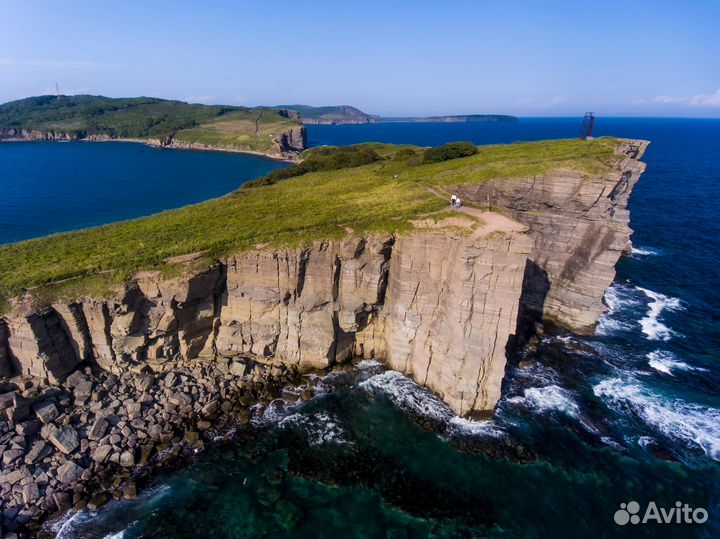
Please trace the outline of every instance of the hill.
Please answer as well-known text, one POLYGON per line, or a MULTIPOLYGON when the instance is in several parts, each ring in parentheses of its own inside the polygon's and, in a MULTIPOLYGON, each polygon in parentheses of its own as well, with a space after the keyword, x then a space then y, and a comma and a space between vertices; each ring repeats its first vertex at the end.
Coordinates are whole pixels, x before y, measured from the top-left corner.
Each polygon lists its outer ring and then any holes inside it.
POLYGON ((292 110, 298 112, 301 116, 303 123, 307 124, 324 125, 357 124, 395 122, 452 122, 456 123, 469 122, 494 123, 501 122, 518 122, 518 117, 507 115, 489 114, 454 115, 422 117, 384 117, 368 114, 353 106, 329 106, 317 107, 295 104, 297 105, 278 105, 277 108, 292 110))
POLYGON ((303 123, 308 124, 333 125, 338 124, 352 124, 377 123, 382 119, 378 116, 370 115, 352 106, 340 105, 342 106, 327 106, 317 107, 295 104, 297 105, 277 105, 278 108, 296 111, 301 115, 303 123))
POLYGON ((291 111, 267 108, 251 108, 221 105, 190 104, 185 102, 143 97, 131 98, 110 98, 101 96, 78 95, 74 96, 44 96, 32 97, 0 105, 0 140, 98 140, 131 139, 142 140, 151 144, 170 147, 256 152, 276 156, 292 154, 304 150, 304 133, 297 115, 291 111))

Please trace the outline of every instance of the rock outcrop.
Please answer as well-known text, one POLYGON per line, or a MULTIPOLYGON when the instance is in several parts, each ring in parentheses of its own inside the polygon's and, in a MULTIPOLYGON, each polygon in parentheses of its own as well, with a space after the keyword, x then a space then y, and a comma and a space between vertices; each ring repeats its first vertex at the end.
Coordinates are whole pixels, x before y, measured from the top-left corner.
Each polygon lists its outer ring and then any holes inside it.
POLYGON ((483 184, 457 186, 455 190, 461 197, 481 206, 488 204, 500 209, 528 226, 534 243, 527 270, 523 295, 523 317, 526 327, 530 321, 543 319, 580 333, 592 333, 600 315, 605 309, 603 294, 615 277, 615 266, 620 256, 631 250, 628 202, 631 191, 646 167, 640 160, 648 145, 648 141, 626 141, 618 150, 625 156, 611 172, 598 175, 580 174, 571 170, 561 170, 521 180, 496 179, 483 184))
POLYGON ((567 170, 521 180, 495 180, 485 184, 456 186, 455 191, 480 205, 487 200, 522 224, 504 231, 481 228, 473 233, 437 228, 396 236, 378 235, 317 242, 300 248, 260 249, 242 253, 202 270, 169 280, 148 271, 136 277, 120 297, 108 300, 90 299, 52 306, 40 312, 27 312, 19 301, 0 326, 0 369, 13 367, 25 374, 60 382, 80 361, 93 360, 105 370, 117 374, 145 366, 156 369, 169 361, 205 359, 209 362, 247 356, 300 371, 323 368, 355 357, 378 358, 436 392, 460 415, 491 410, 499 398, 508 350, 533 320, 548 320, 579 331, 591 331, 603 309, 602 296, 613 278, 615 262, 629 245, 627 199, 644 166, 638 161, 647 143, 628 142, 616 170, 596 176, 567 170))

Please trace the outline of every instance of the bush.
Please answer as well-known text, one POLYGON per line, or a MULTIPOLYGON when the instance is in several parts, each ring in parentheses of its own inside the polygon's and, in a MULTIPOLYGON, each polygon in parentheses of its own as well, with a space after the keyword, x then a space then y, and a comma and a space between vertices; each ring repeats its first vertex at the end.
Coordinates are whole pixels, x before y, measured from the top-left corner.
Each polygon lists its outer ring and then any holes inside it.
POLYGON ((245 183, 241 188, 245 189, 274 184, 280 181, 318 171, 334 170, 357 167, 378 161, 383 158, 373 149, 363 145, 343 147, 323 147, 309 150, 304 161, 286 168, 276 170, 267 175, 245 183))
POLYGON ((430 148, 426 150, 423 159, 423 163, 435 163, 463 157, 467 157, 476 154, 478 150, 476 146, 469 142, 451 142, 435 148, 430 148))
POLYGON ((394 157, 394 161, 403 161, 411 159, 417 157, 417 154, 415 150, 411 148, 402 148, 398 150, 394 157))

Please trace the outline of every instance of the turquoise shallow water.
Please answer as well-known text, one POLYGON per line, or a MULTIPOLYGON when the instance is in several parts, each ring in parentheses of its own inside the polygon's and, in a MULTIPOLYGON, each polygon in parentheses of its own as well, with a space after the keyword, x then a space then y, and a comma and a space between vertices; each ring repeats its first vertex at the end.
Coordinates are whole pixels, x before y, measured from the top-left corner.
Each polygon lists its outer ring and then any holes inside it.
MULTIPOLYGON (((50 533, 62 537, 238 537, 305 538, 365 537, 410 538, 441 537, 720 537, 720 220, 720 120, 599 119, 596 133, 652 139, 646 158, 648 169, 630 199, 636 251, 618 265, 618 277, 605 298, 610 309, 592 338, 563 334, 545 339, 531 369, 508 368, 501 401, 490 421, 470 422, 455 417, 440 401, 402 376, 368 361, 347 372, 330 374, 321 381, 321 395, 300 405, 257 409, 251 428, 239 431, 236 439, 201 454, 193 465, 158 477, 137 501, 111 503, 96 513, 68 514, 50 533), (670 508, 678 501, 707 509, 710 519, 704 524, 614 524, 613 514, 630 500, 670 508)), ((472 140, 480 144, 577 135, 579 121, 564 119, 533 119, 511 124, 393 124, 310 127, 312 144, 342 144, 372 140, 430 145, 452 140, 472 140)))
POLYGON ((6 243, 54 233, 138 217, 220 196, 233 190, 246 181, 285 165, 281 162, 255 156, 214 152, 194 152, 158 149, 135 143, 30 142, 26 143, 0 143, 0 243, 6 243))

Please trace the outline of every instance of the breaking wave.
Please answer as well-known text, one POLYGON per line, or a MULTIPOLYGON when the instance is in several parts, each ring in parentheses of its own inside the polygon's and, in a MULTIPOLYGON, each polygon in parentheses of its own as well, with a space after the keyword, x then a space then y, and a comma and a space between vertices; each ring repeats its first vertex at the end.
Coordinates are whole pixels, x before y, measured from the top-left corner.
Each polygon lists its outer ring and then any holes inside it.
POLYGON ((452 410, 443 402, 426 389, 420 386, 398 371, 389 370, 379 374, 375 375, 360 383, 359 387, 364 390, 381 392, 397 406, 405 411, 436 420, 448 422, 454 417, 452 410))
POLYGON ((629 381, 619 378, 609 378, 593 386, 593 393, 600 398, 611 408, 620 414, 629 413, 640 419, 647 425, 668 437, 681 442, 691 448, 701 448, 705 454, 715 460, 720 460, 720 410, 661 396, 650 391, 635 380, 629 381))
POLYGON ((523 395, 509 398, 508 402, 525 405, 532 410, 541 413, 546 413, 555 411, 559 411, 573 417, 578 417, 580 409, 573 399, 569 391, 557 385, 550 385, 542 387, 532 387, 524 390, 523 395))
POLYGON ((659 340, 668 341, 675 333, 658 320, 664 310, 673 311, 682 309, 681 301, 677 298, 671 297, 640 287, 636 287, 641 291, 651 300, 645 317, 640 320, 642 331, 650 340, 659 340))
POLYGON ((325 412, 319 412, 314 414, 293 413, 282 418, 276 425, 280 428, 299 428, 306 434, 309 445, 314 446, 319 446, 327 444, 352 444, 345 437, 345 431, 341 425, 339 419, 325 412))
POLYGON ((657 250, 647 247, 633 247, 630 255, 640 256, 638 257, 647 256, 654 256, 659 254, 657 250))
POLYGON ((672 352, 660 350, 656 350, 646 355, 649 365, 654 369, 665 374, 672 375, 673 370, 694 371, 705 371, 707 370, 697 367, 693 367, 684 362, 679 360, 672 352))

